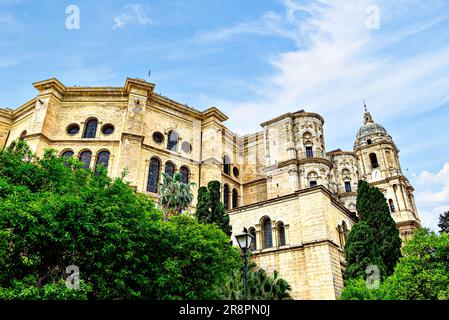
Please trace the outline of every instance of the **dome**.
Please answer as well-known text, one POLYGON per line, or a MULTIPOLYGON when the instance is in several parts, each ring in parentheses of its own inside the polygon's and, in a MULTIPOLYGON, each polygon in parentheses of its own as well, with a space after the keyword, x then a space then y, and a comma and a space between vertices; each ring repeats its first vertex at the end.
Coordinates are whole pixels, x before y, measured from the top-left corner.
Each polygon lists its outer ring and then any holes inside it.
POLYGON ((370 122, 372 123, 367 123, 358 130, 356 138, 359 139, 360 139, 366 136, 380 133, 384 134, 388 134, 387 133, 386 129, 382 126, 376 123, 374 123, 370 122))
POLYGON ((374 122, 371 115, 367 110, 364 115, 364 126, 363 126, 358 130, 356 138, 358 140, 370 135, 380 134, 387 135, 388 135, 386 129, 382 126, 380 124, 374 123, 374 122))

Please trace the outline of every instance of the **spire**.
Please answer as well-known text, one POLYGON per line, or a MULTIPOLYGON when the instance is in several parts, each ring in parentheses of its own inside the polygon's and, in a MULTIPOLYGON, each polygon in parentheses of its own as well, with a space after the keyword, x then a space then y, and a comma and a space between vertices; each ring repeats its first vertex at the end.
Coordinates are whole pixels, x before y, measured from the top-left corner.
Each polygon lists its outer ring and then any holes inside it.
POLYGON ((374 123, 371 115, 368 111, 367 108, 365 100, 363 98, 364 108, 365 109, 364 116, 364 124, 366 125, 368 123, 374 123))

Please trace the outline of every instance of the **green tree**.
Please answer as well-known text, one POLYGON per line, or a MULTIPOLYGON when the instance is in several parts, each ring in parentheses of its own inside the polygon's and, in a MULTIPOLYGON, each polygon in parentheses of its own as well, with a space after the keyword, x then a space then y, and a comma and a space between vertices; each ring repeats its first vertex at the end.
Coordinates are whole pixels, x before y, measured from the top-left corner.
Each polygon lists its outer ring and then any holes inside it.
POLYGON ((363 278, 352 279, 347 281, 340 299, 353 300, 449 300, 449 236, 446 232, 439 235, 423 228, 415 232, 413 239, 407 242, 403 250, 403 255, 396 266, 394 273, 385 280, 378 289, 368 289, 363 278))
POLYGON ((365 279, 361 277, 361 278, 350 279, 345 282, 345 286, 339 299, 344 300, 382 300, 386 299, 386 294, 382 285, 378 288, 369 288, 366 283, 365 279))
POLYGON ((376 187, 369 186, 367 182, 363 181, 359 181, 357 199, 357 210, 360 217, 360 221, 366 222, 370 228, 374 237, 374 241, 379 247, 379 251, 385 266, 387 275, 392 275, 395 266, 401 255, 401 240, 399 235, 399 231, 389 211, 386 199, 381 191, 376 187))
POLYGON ((193 199, 193 195, 190 189, 194 184, 193 183, 187 184, 182 181, 182 175, 179 173, 175 173, 173 177, 163 172, 163 181, 160 185, 160 203, 163 209, 164 215, 164 220, 166 220, 171 216, 180 215, 182 211, 186 210, 191 203, 193 199))
POLYGON ((409 241, 403 249, 403 256, 397 265, 393 275, 387 279, 384 285, 384 290, 388 292, 388 299, 411 300, 449 300, 449 234, 445 233, 438 235, 434 232, 425 229, 421 229, 415 232, 413 239, 409 241))
POLYGON ((232 227, 230 223, 229 215, 225 213, 225 209, 223 204, 221 201, 221 196, 220 187, 221 185, 219 181, 209 181, 207 188, 203 187, 200 188, 198 194, 198 204, 196 214, 198 221, 205 223, 214 223, 218 225, 222 231, 226 233, 230 237, 232 233, 232 227))
POLYGON ((354 225, 348 236, 347 242, 345 246, 345 254, 347 266, 345 272, 345 278, 350 279, 355 279, 361 277, 366 277, 366 271, 368 266, 373 265, 378 266, 381 276, 385 274, 385 269, 380 254, 378 246, 375 242, 373 234, 368 224, 364 221, 360 221, 354 225))
MULTIPOLYGON (((291 287, 286 280, 280 277, 278 272, 275 270, 271 276, 263 269, 257 267, 256 264, 252 264, 247 273, 247 300, 289 300, 293 298, 290 296, 291 287)), ((244 300, 244 281, 242 269, 239 269, 234 271, 228 278, 224 285, 220 288, 219 293, 220 298, 226 300, 244 300)))
POLYGON ((446 232, 445 233, 449 234, 449 211, 446 211, 446 212, 440 215, 439 218, 439 222, 438 226, 440 229, 440 233, 446 232))
POLYGON ((196 215, 197 219, 200 223, 210 223, 210 196, 207 187, 203 186, 198 189, 198 198, 195 215, 196 215))
POLYGON ((0 153, 0 299, 207 299, 216 297, 214 292, 241 263, 238 250, 229 245, 229 238, 217 226, 200 224, 193 218, 183 215, 173 217, 165 222, 150 198, 136 192, 120 179, 111 180, 101 168, 98 175, 82 168, 82 163, 75 159, 66 160, 57 157, 54 151, 46 151, 42 158, 33 155, 25 143, 20 140, 0 153), (65 287, 66 267, 74 264, 80 268, 80 290, 76 292, 65 287))

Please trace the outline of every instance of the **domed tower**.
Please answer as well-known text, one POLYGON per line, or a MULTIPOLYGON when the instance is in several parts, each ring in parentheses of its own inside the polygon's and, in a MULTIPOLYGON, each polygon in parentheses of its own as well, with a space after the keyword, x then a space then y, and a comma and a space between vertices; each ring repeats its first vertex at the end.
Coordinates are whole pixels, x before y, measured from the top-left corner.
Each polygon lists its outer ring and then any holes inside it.
POLYGON ((398 155, 399 151, 391 137, 383 126, 374 122, 371 114, 367 111, 365 105, 364 124, 359 130, 357 134, 354 146, 354 153, 356 154, 360 178, 377 187, 383 192, 387 200, 390 211, 399 229, 402 239, 410 238, 413 231, 416 227, 420 226, 420 222, 415 203, 413 193, 414 189, 406 177, 403 175, 398 155))

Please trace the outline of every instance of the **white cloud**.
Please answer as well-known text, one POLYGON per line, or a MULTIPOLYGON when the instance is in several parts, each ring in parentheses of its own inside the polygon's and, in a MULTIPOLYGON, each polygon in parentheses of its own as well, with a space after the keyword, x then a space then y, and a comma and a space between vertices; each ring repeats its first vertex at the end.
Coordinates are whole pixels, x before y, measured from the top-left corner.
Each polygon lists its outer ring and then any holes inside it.
POLYGON ((236 36, 248 34, 253 34, 261 36, 277 36, 295 40, 295 32, 282 27, 283 23, 282 21, 284 17, 272 12, 267 12, 261 17, 260 21, 254 22, 243 22, 233 26, 209 31, 201 31, 196 34, 194 38, 195 41, 201 43, 205 43, 230 40, 236 36))
MULTIPOLYGON (((341 147, 343 143, 350 149, 356 132, 362 124, 362 98, 366 99, 374 120, 381 123, 387 120, 400 123, 405 115, 422 114, 440 106, 449 100, 449 46, 438 30, 448 17, 440 6, 445 2, 431 1, 425 3, 417 1, 360 0, 356 1, 338 0, 280 0, 284 8, 284 14, 268 12, 257 21, 247 21, 222 29, 198 33, 195 39, 205 42, 230 41, 243 36, 277 36, 290 39, 295 46, 292 50, 269 57, 269 62, 276 72, 260 77, 257 82, 247 84, 248 100, 225 100, 212 96, 202 97, 206 104, 216 105, 224 109, 230 118, 228 127, 242 134, 262 129, 257 125, 283 113, 304 109, 322 114, 326 120, 326 137, 328 149, 341 147), (380 30, 366 28, 367 7, 374 4, 380 8, 380 30), (431 39, 421 36, 430 30, 434 31, 431 39)), ((449 163, 438 173, 423 172, 419 175, 416 191, 416 201, 423 225, 436 229, 439 214, 449 209, 449 163)), ((445 140, 442 136, 428 137, 424 135, 422 139, 408 142, 429 148, 429 142, 445 140)))
POLYGON ((245 35, 274 35, 292 40, 297 49, 269 57, 269 62, 275 69, 275 73, 264 76, 248 86, 250 100, 223 100, 215 96, 211 102, 223 108, 230 117, 229 127, 240 133, 248 133, 259 129, 258 124, 281 113, 304 109, 321 113, 327 121, 326 130, 333 133, 329 140, 331 147, 340 147, 337 143, 354 135, 362 121, 362 98, 366 99, 375 120, 402 118, 405 111, 410 114, 423 112, 439 106, 448 99, 449 46, 434 47, 430 50, 418 50, 395 56, 394 52, 402 49, 402 42, 438 25, 445 20, 446 16, 433 17, 407 23, 392 23, 403 18, 406 2, 398 2, 363 0, 358 1, 334 0, 301 1, 283 0, 284 14, 268 12, 257 21, 240 23, 223 29, 197 33, 196 41, 231 41, 233 37, 245 35), (381 15, 380 30, 371 30, 366 27, 366 8, 374 3, 379 6, 381 15))
POLYGON ((416 181, 417 187, 420 191, 416 192, 416 201, 423 225, 437 230, 439 215, 446 211, 449 211, 449 163, 446 163, 440 171, 436 173, 425 171, 414 177, 416 181))
POLYGON ((136 24, 142 26, 152 25, 153 21, 147 16, 146 10, 143 6, 139 4, 133 5, 126 5, 125 8, 128 13, 123 13, 114 18, 114 24, 113 29, 119 29, 124 28, 128 24, 136 24))

